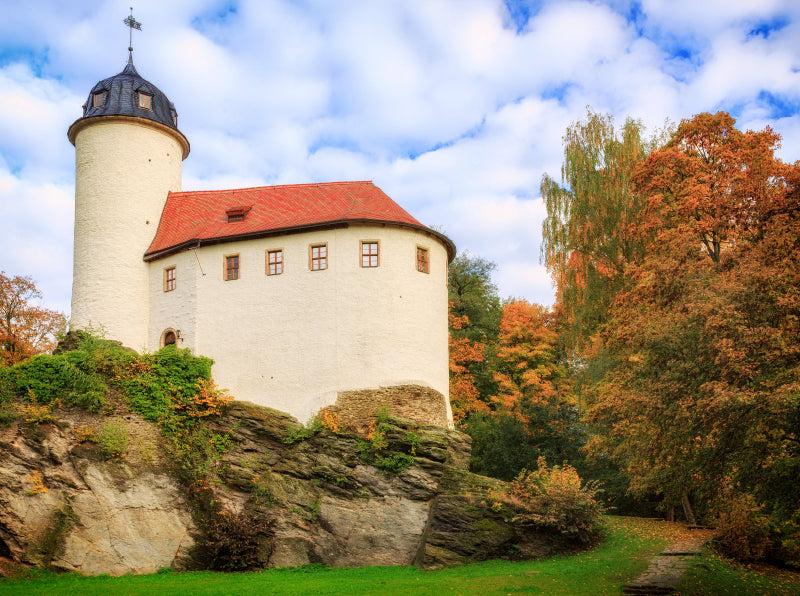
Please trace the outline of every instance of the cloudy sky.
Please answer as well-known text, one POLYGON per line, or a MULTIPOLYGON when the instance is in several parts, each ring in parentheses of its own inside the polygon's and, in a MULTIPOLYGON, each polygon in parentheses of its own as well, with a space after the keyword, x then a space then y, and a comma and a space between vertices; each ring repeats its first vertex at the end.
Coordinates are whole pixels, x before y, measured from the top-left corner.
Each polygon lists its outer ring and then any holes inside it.
MULTIPOLYGON (((497 262, 496 280, 501 294, 551 304, 553 286, 539 260, 543 206, 538 188, 543 172, 559 178, 565 126, 585 115, 587 106, 613 115, 619 124, 628 116, 640 119, 650 129, 706 111, 729 110, 744 130, 770 126, 785 138, 779 156, 788 161, 800 160, 800 3, 795 0, 611 0, 604 2, 515 0, 137 0, 133 11, 143 30, 134 34, 134 61, 140 74, 165 92, 178 109, 180 127, 193 146, 184 166, 185 191, 319 181, 372 180, 422 222, 448 234, 459 248, 497 262)), ((65 135, 95 82, 121 71, 127 59, 128 30, 122 23, 131 1, 0 0, 0 271, 34 277, 50 306, 68 313, 71 294, 74 152, 65 135)))

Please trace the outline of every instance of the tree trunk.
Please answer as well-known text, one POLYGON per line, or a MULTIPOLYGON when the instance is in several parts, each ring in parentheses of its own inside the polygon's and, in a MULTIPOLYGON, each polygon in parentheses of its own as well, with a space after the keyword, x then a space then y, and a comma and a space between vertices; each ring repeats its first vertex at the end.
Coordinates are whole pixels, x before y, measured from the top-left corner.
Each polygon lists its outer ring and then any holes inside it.
POLYGON ((681 498, 681 502, 686 520, 691 525, 697 525, 696 521, 691 505, 688 495, 685 491, 681 498))

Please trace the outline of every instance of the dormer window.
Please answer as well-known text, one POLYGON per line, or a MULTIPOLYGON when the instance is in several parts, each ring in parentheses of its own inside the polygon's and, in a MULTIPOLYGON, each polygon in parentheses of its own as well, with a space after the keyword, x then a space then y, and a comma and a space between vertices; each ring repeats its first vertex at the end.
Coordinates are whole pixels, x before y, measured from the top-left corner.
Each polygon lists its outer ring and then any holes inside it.
POLYGON ((147 94, 139 92, 138 94, 139 102, 139 107, 143 109, 152 110, 152 95, 147 94))
POLYGON ((245 207, 235 207, 227 209, 226 212, 227 222, 229 223, 240 222, 244 221, 247 214, 250 210, 251 206, 245 207))
POLYGON ((106 92, 104 91, 98 93, 94 93, 92 97, 92 107, 101 107, 105 105, 106 96, 106 92))

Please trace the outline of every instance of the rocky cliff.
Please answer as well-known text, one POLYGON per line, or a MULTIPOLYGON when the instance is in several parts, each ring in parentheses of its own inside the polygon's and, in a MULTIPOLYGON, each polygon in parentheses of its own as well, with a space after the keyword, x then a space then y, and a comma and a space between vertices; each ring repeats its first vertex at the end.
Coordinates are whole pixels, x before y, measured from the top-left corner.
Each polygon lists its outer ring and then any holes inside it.
POLYGON ((187 484, 162 447, 164 438, 159 428, 128 411, 93 415, 78 409, 59 410, 55 421, 32 424, 19 419, 0 430, 0 554, 21 562, 90 574, 152 573, 163 567, 186 568, 213 564, 197 545, 208 547, 208 515, 268 520, 269 529, 260 539, 255 566, 296 566, 316 562, 334 566, 401 565, 442 566, 499 557, 531 557, 554 553, 566 546, 557 537, 538 534, 491 507, 489 491, 502 483, 467 472, 471 441, 465 434, 388 417, 365 436, 321 428, 306 429, 288 414, 242 402, 233 402, 221 416, 207 420, 216 433, 210 437, 226 436, 226 446, 211 464, 207 485, 187 484), (124 439, 125 448, 116 453, 87 439, 89 430, 111 424, 124 439))

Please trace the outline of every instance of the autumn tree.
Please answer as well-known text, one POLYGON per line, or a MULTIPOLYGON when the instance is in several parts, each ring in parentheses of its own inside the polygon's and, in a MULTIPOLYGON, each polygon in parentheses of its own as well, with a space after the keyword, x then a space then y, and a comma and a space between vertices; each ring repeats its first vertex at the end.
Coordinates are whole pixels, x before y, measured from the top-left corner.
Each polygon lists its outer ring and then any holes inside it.
POLYGON ((55 346, 57 336, 66 329, 66 320, 63 314, 42 307, 35 302, 41 299, 41 294, 32 278, 22 276, 8 277, 4 272, 0 272, 0 365, 12 365, 27 359, 35 355, 51 351, 55 346))
POLYGON ((477 387, 474 374, 470 370, 470 366, 479 366, 486 360, 486 347, 485 343, 472 340, 468 337, 455 335, 469 324, 469 319, 466 315, 458 317, 451 312, 449 316, 449 370, 450 374, 449 389, 449 395, 455 423, 462 424, 471 414, 489 411, 488 400, 482 399, 477 387))
POLYGON ((641 122, 628 118, 619 131, 615 128, 613 118, 587 109, 587 119, 570 124, 563 138, 564 158, 561 170, 561 184, 547 174, 543 176, 540 188, 548 213, 543 223, 542 259, 555 282, 558 302, 568 320, 568 339, 572 345, 582 345, 606 319, 606 314, 623 281, 626 266, 641 253, 641 242, 634 229, 643 205, 639 195, 634 191, 632 183, 634 171, 654 146, 658 145, 663 134, 648 141, 642 138, 643 130, 641 122))
POLYGON ((573 463, 580 457, 578 451, 582 443, 582 430, 577 426, 578 414, 565 368, 558 357, 558 337, 554 327, 554 315, 545 307, 523 301, 513 301, 503 306, 499 332, 492 364, 498 389, 492 400, 490 412, 474 416, 469 421, 468 429, 473 438, 473 468, 477 471, 505 479, 513 478, 524 467, 531 468, 539 457, 558 462, 569 461, 573 463))
POLYGON ((794 480, 800 472, 800 270, 799 165, 789 166, 774 157, 779 138, 772 130, 740 132, 729 114, 702 114, 682 123, 669 143, 649 156, 634 175, 634 188, 643 202, 635 239, 642 244, 642 257, 625 269, 630 284, 618 293, 603 334, 604 348, 614 355, 615 365, 595 389, 588 419, 606 429, 605 437, 596 437, 592 449, 610 454, 627 468, 639 493, 655 490, 663 494, 667 505, 688 505, 690 496, 707 513, 732 494, 750 495, 781 523, 800 518, 794 480))
POLYGON ((497 264, 464 251, 458 254, 448 268, 450 371, 450 389, 451 401, 456 421, 462 424, 470 412, 485 411, 490 401, 490 396, 496 389, 490 361, 492 356, 493 344, 498 334, 500 315, 500 299, 491 276, 497 264))

